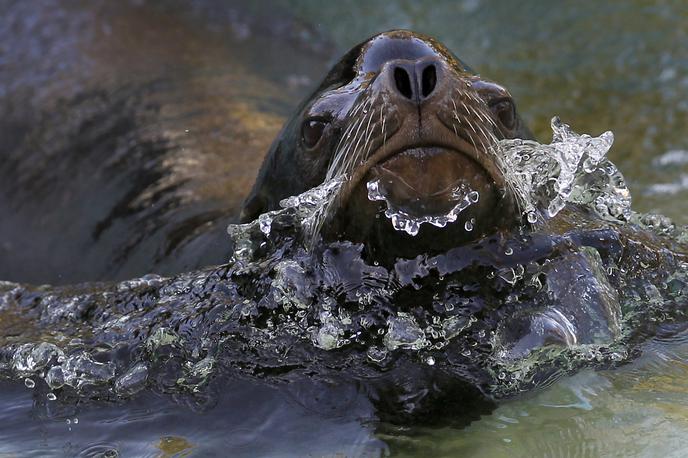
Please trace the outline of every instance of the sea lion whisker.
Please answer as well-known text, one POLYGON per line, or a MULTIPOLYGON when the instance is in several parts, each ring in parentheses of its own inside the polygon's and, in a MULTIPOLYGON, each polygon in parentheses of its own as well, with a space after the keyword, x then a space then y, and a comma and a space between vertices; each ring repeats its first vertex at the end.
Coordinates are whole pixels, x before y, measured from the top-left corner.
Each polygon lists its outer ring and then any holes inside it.
POLYGON ((371 136, 374 129, 370 129, 370 124, 372 120, 374 111, 373 111, 369 117, 368 122, 366 128, 366 132, 367 134, 365 142, 365 157, 367 157, 368 151, 368 149, 370 145, 369 141, 371 136))
POLYGON ((483 138, 487 141, 489 142, 490 138, 491 139, 489 134, 487 130, 481 125, 479 125, 478 128, 482 134, 483 138))
MULTIPOLYGON (((374 113, 374 109, 365 117, 361 118, 351 125, 350 133, 355 128, 356 130, 353 139, 346 143, 342 151, 338 151, 333 163, 336 167, 331 166, 328 170, 326 179, 333 179, 338 176, 342 176, 347 177, 350 173, 355 165, 360 142, 368 131, 374 113), (367 128, 361 131, 362 125, 366 122, 367 117, 367 128)), ((335 193, 329 202, 324 205, 314 217, 314 221, 311 226, 311 245, 315 242, 324 222, 327 218, 333 205, 340 197, 341 191, 341 186, 335 193)))
POLYGON ((361 118, 352 124, 352 128, 350 132, 348 132, 346 136, 349 137, 351 133, 356 128, 356 133, 354 134, 354 138, 350 140, 347 138, 347 141, 341 150, 339 150, 335 153, 335 157, 336 161, 332 161, 336 163, 337 167, 330 167, 327 174, 327 179, 331 179, 337 176, 342 174, 346 170, 340 170, 340 165, 348 163, 347 158, 352 146, 357 137, 364 118, 361 118))
POLYGON ((367 99, 362 99, 357 102, 355 106, 349 114, 350 118, 356 115, 363 107, 367 101, 367 99))
POLYGON ((341 161, 342 157, 342 150, 346 144, 347 139, 350 134, 355 127, 358 121, 358 120, 349 124, 342 134, 340 139, 335 149, 335 153, 328 168, 328 170, 326 175, 328 180, 334 177, 332 175, 332 170, 337 170, 341 161))
MULTIPOLYGON (((478 150, 474 137, 475 136, 470 135, 466 136, 469 138, 475 150, 478 150)), ((470 122, 469 120, 469 126, 473 129, 474 133, 478 134, 477 133, 470 122)))
MULTIPOLYGON (((386 117, 383 116, 382 126, 383 142, 383 148, 386 144, 387 135, 386 128, 386 117)), ((382 107, 381 110, 382 112, 382 107)))
POLYGON ((380 104, 380 118, 379 123, 380 129, 380 133, 383 137, 383 145, 384 143, 385 125, 386 123, 385 108, 384 104, 380 104))
POLYGON ((341 136, 337 145, 335 149, 335 151, 339 151, 344 141, 345 142, 347 138, 347 137, 350 133, 356 124, 357 120, 356 122, 349 123, 344 131, 341 136))
POLYGON ((478 139, 481 145, 482 149, 481 151, 482 151, 488 154, 488 148, 485 143, 485 138, 479 136, 478 139))
POLYGON ((475 134, 477 134, 477 132, 472 122, 469 119, 468 124, 468 125, 474 133, 475 134))
POLYGON ((357 129, 356 133, 351 141, 347 147, 346 151, 342 156, 342 171, 346 173, 350 171, 355 160, 357 153, 358 144, 360 143, 360 139, 365 133, 360 131, 360 127, 366 122, 364 117, 361 122, 357 129))
POLYGON ((464 101, 462 99, 461 102, 461 107, 462 107, 464 112, 468 114, 469 112, 467 107, 464 101))
POLYGON ((347 150, 346 157, 344 161, 344 172, 350 172, 352 168, 355 164, 358 151, 358 147, 362 138, 365 134, 365 130, 360 132, 360 128, 365 122, 366 117, 364 117, 358 127, 352 143, 353 145, 355 140, 355 144, 352 150, 347 150))
POLYGON ((483 121, 487 122, 487 121, 484 117, 483 119, 483 115, 478 109, 477 111, 474 107, 470 107, 471 112, 475 115, 475 117, 483 121))

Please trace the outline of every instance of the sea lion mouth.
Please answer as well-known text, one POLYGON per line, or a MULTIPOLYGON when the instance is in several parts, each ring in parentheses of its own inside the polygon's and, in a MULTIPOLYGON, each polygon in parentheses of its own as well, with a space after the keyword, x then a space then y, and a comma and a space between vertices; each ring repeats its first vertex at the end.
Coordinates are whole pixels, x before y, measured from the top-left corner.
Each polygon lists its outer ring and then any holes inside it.
POLYGON ((356 167, 339 194, 339 204, 344 207, 358 188, 365 188, 371 180, 380 179, 379 184, 386 188, 385 196, 416 214, 440 214, 451 209, 457 198, 451 196, 452 192, 463 184, 473 190, 480 192, 505 189, 505 181, 498 163, 489 144, 479 147, 472 141, 447 128, 438 117, 430 116, 423 121, 425 138, 408 138, 419 137, 413 122, 403 124, 390 139, 377 138, 378 145, 367 158, 356 167))
POLYGON ((478 199, 479 191, 488 188, 494 183, 488 172, 473 159, 459 151, 438 146, 408 148, 373 166, 367 175, 368 197, 373 200, 385 200, 388 205, 410 216, 439 216, 446 215, 462 202, 470 203, 478 199))

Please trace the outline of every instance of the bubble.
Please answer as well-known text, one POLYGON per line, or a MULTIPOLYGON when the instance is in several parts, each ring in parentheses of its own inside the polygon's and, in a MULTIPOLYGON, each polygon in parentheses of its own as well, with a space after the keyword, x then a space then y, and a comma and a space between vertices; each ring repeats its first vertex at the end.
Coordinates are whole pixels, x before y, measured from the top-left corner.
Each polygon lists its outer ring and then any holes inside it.
POLYGON ((514 251, 513 248, 509 247, 507 247, 504 252, 505 255, 510 256, 512 255, 514 251))
POLYGON ((51 401, 55 401, 57 398, 57 397, 54 393, 50 392, 51 393, 47 393, 46 398, 51 401))
POLYGON ((435 365, 435 358, 431 356, 428 356, 425 361, 427 365, 431 366, 435 365))
POLYGON ((386 349, 375 346, 371 346, 366 353, 368 359, 373 362, 378 363, 382 362, 386 358, 388 353, 386 349))
POLYGON ((429 343, 425 337, 425 334, 418 324, 413 316, 404 312, 400 312, 396 317, 389 318, 388 323, 388 331, 383 338, 383 342, 388 350, 394 350, 398 348, 413 349, 417 350, 426 347, 429 343))
POLYGON ((474 218, 470 218, 472 219, 466 221, 464 225, 464 229, 468 232, 472 231, 474 227, 475 221, 475 219, 474 218))
POLYGON ((269 236, 271 231, 272 219, 270 215, 268 214, 261 214, 258 219, 259 223, 259 228, 261 232, 267 236, 269 236))
POLYGON ((32 389, 35 387, 35 382, 30 378, 25 378, 24 383, 27 388, 32 389))

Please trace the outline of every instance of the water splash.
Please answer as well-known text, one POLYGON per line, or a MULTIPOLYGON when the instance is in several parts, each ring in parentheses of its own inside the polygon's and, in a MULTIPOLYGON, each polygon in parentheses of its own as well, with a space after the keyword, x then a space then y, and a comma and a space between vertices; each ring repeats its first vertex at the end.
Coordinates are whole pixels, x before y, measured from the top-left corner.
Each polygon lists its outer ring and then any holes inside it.
POLYGON ((262 214, 254 221, 244 224, 230 224, 226 230, 234 242, 233 259, 246 261, 252 259, 260 245, 256 240, 256 230, 260 231, 264 238, 271 238, 273 229, 273 223, 279 220, 278 226, 297 227, 300 233, 300 238, 310 244, 314 243, 327 216, 330 208, 334 203, 338 193, 342 186, 347 180, 346 175, 340 175, 316 187, 296 196, 292 196, 280 201, 281 209, 262 214))
MULTIPOLYGON (((378 178, 367 183, 368 197, 370 201, 381 201, 386 202, 385 216, 390 219, 395 230, 403 231, 412 236, 418 235, 421 224, 427 223, 437 227, 445 227, 448 223, 452 223, 456 221, 459 214, 471 205, 477 203, 479 199, 479 193, 473 190, 463 183, 452 190, 451 195, 452 200, 457 202, 445 215, 413 215, 399 208, 389 199, 382 186, 378 178)), ((469 229, 465 229, 468 231, 472 230, 472 224, 469 229)))
MULTIPOLYGON (((341 177, 281 203, 282 209, 264 214, 253 222, 228 228, 236 248, 230 264, 168 278, 151 276, 114 284, 98 284, 49 288, 0 283, 0 316, 24 316, 28 331, 0 345, 0 374, 52 392, 59 400, 77 396, 128 398, 148 386, 165 393, 197 395, 220 373, 235 372, 251 376, 287 377, 301 371, 310 377, 373 380, 394 361, 401 373, 417 364, 473 384, 496 396, 510 396, 581 368, 615 365, 628 359, 657 323, 684 317, 688 296, 688 266, 672 251, 688 240, 667 218, 629 213, 630 197, 619 173, 604 157, 611 143, 610 134, 595 138, 576 135, 564 124, 553 123, 556 139, 549 145, 510 140, 502 145, 510 179, 544 219, 557 214, 562 201, 589 209, 590 224, 565 233, 525 230, 483 239, 432 257, 423 254, 385 267, 365 258, 362 245, 340 242, 309 244, 345 180, 341 177)), ((476 200, 469 189, 458 191, 456 213, 476 200)), ((413 387, 426 391, 429 381, 418 378, 413 387)))
POLYGON ((500 166, 506 180, 523 206, 525 219, 531 224, 554 217, 568 204, 575 204, 587 207, 604 219, 627 222, 631 214, 631 197, 622 174, 606 157, 613 143, 613 134, 608 131, 595 138, 586 134, 579 135, 555 116, 551 122, 553 137, 549 146, 532 141, 517 139, 499 141, 495 154, 501 159, 500 166))

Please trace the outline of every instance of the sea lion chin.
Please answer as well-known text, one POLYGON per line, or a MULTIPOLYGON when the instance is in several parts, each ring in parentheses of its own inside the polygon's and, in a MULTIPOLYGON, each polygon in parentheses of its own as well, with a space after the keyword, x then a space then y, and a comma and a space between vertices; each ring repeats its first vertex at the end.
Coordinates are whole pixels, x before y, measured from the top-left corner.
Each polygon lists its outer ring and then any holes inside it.
POLYGON ((533 138, 519 117, 512 97, 504 87, 480 77, 435 39, 408 31, 399 30, 379 34, 353 48, 333 67, 320 86, 303 104, 283 129, 267 156, 242 212, 242 221, 254 220, 262 212, 276 209, 281 199, 307 190, 329 179, 343 176, 346 180, 329 209, 322 226, 321 235, 326 239, 341 239, 364 243, 368 252, 379 258, 410 257, 421 253, 442 251, 518 224, 520 216, 514 196, 509 192, 496 143, 503 138, 533 138))

